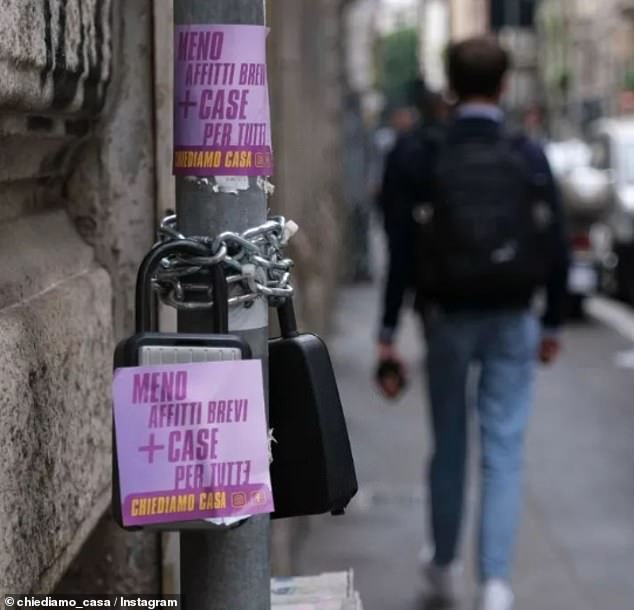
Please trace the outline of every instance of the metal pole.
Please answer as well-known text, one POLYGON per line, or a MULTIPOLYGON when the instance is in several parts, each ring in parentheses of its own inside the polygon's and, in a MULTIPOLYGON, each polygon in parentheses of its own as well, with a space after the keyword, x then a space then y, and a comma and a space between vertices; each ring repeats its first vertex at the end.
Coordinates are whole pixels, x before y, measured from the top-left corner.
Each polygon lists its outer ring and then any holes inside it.
MULTIPOLYGON (((181 532, 181 589, 187 608, 193 610, 270 610, 269 517, 254 517, 236 530, 226 531, 181 532)), ((192 181, 176 177, 176 204, 180 231, 186 235, 216 235, 226 230, 241 232, 265 221, 267 213, 266 195, 255 178, 250 178, 250 189, 235 193, 215 193, 207 182, 198 180, 192 181)), ((265 24, 264 0, 174 0, 175 25, 204 24, 265 24)), ((266 369, 268 333, 268 305, 262 299, 250 308, 239 307, 230 312, 230 328, 232 333, 240 334, 249 342, 254 358, 261 358, 266 369)), ((202 332, 211 330, 211 314, 203 312, 179 312, 178 327, 180 332, 202 332)))

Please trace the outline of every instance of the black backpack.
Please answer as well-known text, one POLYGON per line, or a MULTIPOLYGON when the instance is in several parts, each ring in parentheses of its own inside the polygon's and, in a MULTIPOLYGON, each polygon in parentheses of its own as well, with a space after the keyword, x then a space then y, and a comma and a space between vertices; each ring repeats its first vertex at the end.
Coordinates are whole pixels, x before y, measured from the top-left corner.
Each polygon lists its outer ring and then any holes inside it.
POLYGON ((418 229, 419 289, 422 296, 441 302, 464 304, 511 302, 529 298, 537 288, 544 284, 552 255, 552 211, 543 195, 544 180, 534 174, 521 150, 523 136, 511 134, 502 128, 486 136, 452 140, 444 135, 431 144, 435 160, 428 183, 429 200, 415 207, 413 213, 418 229))

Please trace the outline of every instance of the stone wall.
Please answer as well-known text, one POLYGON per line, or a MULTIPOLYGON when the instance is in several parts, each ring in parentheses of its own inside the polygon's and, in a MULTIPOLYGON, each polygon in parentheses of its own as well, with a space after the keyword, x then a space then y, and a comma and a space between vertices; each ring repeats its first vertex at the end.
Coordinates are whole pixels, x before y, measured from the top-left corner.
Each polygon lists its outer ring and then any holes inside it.
POLYGON ((333 297, 340 271, 344 214, 341 195, 342 93, 343 62, 341 50, 342 40, 341 0, 277 0, 272 3, 270 19, 272 31, 269 59, 272 84, 272 103, 276 193, 272 203, 272 210, 298 221, 301 230, 291 243, 291 255, 296 261, 295 275, 298 286, 299 309, 306 324, 321 333, 328 325, 333 297))
MULTIPOLYGON (((270 70, 275 171, 273 178, 276 193, 271 203, 272 212, 294 219, 301 229, 291 242, 289 253, 297 264, 293 272, 298 314, 303 328, 322 333, 328 332, 336 286, 341 273, 342 242, 346 212, 343 206, 341 184, 342 106, 342 27, 341 2, 337 0, 277 0, 268 3, 271 31, 268 60, 270 70)), ((308 524, 308 520, 293 519, 273 522, 273 574, 290 575, 294 573, 296 549, 308 524)))
MULTIPOLYGON (((117 3, 110 0, 4 0, 0 5, 0 438, 3 459, 0 468, 0 592, 51 591, 98 524, 110 500, 110 377, 113 339, 131 328, 131 282, 141 254, 151 244, 153 224, 153 169, 151 47, 151 3, 147 0, 117 3)), ((123 555, 109 562, 101 543, 88 554, 93 570, 106 574, 102 581, 127 582, 142 571, 151 576, 153 569, 131 564, 130 558, 144 547, 152 565, 154 540, 144 538, 116 546, 123 555)), ((96 591, 97 581, 85 582, 83 589, 96 591)), ((144 588, 154 588, 151 578, 144 580, 144 588)))
MULTIPOLYGON (((114 341, 132 330, 134 278, 139 261, 152 242, 155 223, 155 199, 161 209, 169 206, 173 184, 165 165, 170 91, 161 62, 153 58, 153 31, 153 0, 3 0, 0 4, 0 442, 0 591, 149 592, 158 590, 158 541, 154 536, 122 533, 106 514, 110 498, 110 369, 114 341)), ((338 275, 343 213, 340 198, 341 27, 340 0, 278 0, 270 4, 272 90, 277 193, 272 209, 295 219, 303 229, 293 244, 300 309, 307 328, 325 330, 338 275)), ((292 529, 277 528, 276 572, 289 572, 292 529)))

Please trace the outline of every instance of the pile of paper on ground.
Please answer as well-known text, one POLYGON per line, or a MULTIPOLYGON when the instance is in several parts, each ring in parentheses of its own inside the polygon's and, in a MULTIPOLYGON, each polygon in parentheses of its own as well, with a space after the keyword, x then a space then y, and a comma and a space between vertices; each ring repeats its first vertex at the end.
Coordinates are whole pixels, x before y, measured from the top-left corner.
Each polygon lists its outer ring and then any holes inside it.
POLYGON ((322 574, 317 576, 306 577, 276 578, 272 580, 272 610, 363 610, 359 595, 354 589, 353 574, 351 570, 347 572, 322 574))

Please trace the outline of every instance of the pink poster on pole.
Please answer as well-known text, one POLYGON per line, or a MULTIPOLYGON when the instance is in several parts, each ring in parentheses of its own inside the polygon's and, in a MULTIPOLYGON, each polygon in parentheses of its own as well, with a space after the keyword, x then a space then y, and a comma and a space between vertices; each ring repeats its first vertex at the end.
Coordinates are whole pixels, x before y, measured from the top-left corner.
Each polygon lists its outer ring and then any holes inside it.
POLYGON ((261 361, 255 360, 117 368, 113 383, 114 416, 123 522, 126 527, 214 518, 240 517, 272 512, 273 506, 269 468, 269 457, 261 361))
POLYGON ((174 153, 173 170, 175 175, 210 176, 270 176, 273 170, 268 85, 266 65, 266 27, 251 25, 192 25, 175 27, 175 56, 174 153))

